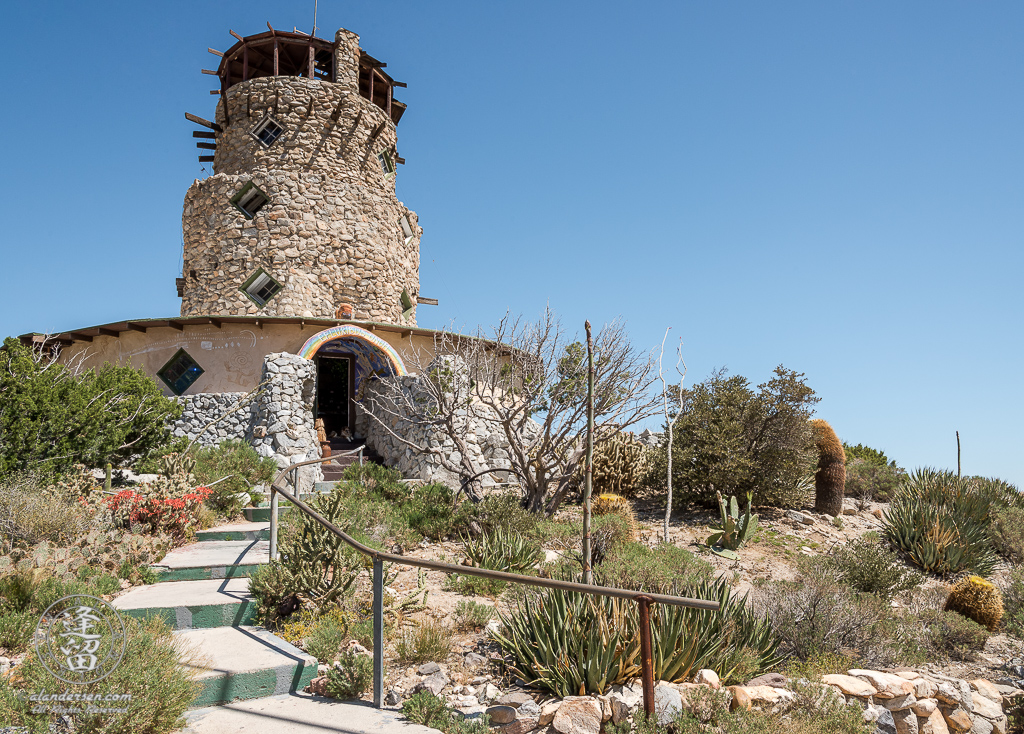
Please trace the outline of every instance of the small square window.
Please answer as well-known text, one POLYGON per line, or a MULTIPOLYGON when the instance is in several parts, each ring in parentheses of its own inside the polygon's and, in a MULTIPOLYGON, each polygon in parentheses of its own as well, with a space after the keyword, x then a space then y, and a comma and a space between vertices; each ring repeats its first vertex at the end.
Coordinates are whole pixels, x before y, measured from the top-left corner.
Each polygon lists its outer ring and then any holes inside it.
POLYGON ((260 269, 243 284, 241 290, 259 306, 263 306, 283 289, 282 285, 260 269))
POLYGON ((184 349, 180 349, 164 366, 157 374, 161 379, 175 395, 181 395, 204 373, 203 369, 184 349))
POLYGON ((399 223, 405 238, 405 244, 408 244, 415 236, 407 215, 403 215, 400 219, 399 223))
POLYGON ((270 202, 269 197, 253 183, 249 181, 231 200, 232 205, 233 204, 249 219, 253 218, 256 213, 270 202))
POLYGON ((268 114, 262 121, 258 123, 251 133, 260 143, 269 148, 281 135, 284 131, 284 127, 271 117, 268 114))
POLYGON ((385 149, 378 153, 378 159, 385 177, 395 173, 395 166, 390 151, 385 149))

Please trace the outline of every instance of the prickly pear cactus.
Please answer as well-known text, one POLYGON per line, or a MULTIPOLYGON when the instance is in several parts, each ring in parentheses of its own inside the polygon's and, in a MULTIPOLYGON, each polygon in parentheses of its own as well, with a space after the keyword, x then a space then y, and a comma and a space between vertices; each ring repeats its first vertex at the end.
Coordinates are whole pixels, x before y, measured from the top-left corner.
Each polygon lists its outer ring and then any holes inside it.
POLYGON ((645 472, 648 460, 648 448, 630 433, 620 432, 611 438, 597 443, 594 452, 593 475, 593 494, 615 494, 626 497, 632 496, 639 487, 645 472))

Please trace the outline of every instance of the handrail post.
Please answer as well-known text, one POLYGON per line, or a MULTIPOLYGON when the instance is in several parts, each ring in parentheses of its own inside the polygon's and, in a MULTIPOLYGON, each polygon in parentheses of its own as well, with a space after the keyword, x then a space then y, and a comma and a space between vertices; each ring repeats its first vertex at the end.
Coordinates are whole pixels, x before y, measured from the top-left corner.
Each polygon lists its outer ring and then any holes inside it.
POLYGON ((639 604, 639 629, 641 641, 641 667, 644 709, 649 720, 656 714, 655 707, 652 646, 651 641, 651 631, 649 605, 653 600, 649 597, 644 595, 639 595, 634 598, 639 604))
POLYGON ((374 556, 373 565, 373 601, 372 605, 373 625, 373 693, 374 707, 378 709, 382 708, 383 700, 383 645, 383 600, 384 586, 383 559, 374 556))
POLYGON ((269 552, 269 560, 273 561, 277 560, 278 522, 278 494, 274 484, 271 484, 270 511, 270 529, 269 552))
POLYGON ((361 446, 359 449, 359 455, 358 453, 359 461, 359 465, 363 467, 364 461, 364 457, 363 455, 364 447, 361 446))

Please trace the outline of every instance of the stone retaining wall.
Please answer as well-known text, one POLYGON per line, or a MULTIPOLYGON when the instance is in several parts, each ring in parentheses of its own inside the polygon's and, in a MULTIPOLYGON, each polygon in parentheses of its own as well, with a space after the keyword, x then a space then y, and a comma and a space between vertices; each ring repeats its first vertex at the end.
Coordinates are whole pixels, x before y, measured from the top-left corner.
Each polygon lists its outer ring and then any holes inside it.
MULTIPOLYGON (((244 393, 229 392, 227 393, 207 393, 181 396, 176 399, 183 407, 183 413, 172 426, 173 436, 194 439, 207 424, 230 411, 244 395, 244 393)), ((202 434, 197 443, 202 446, 215 446, 227 440, 248 440, 252 421, 251 408, 244 408, 218 423, 202 434)))

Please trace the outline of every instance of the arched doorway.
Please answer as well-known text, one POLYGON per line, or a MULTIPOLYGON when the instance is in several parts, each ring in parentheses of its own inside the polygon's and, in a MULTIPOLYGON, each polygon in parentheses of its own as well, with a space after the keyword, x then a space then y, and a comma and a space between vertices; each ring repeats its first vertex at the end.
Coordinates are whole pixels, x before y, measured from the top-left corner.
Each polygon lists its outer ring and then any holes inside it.
POLYGON ((401 357, 391 345, 365 329, 349 324, 327 329, 310 337, 298 354, 317 363, 317 377, 314 416, 323 419, 328 436, 339 435, 345 430, 354 431, 355 423, 354 398, 362 381, 379 376, 403 376, 408 374, 401 357))

